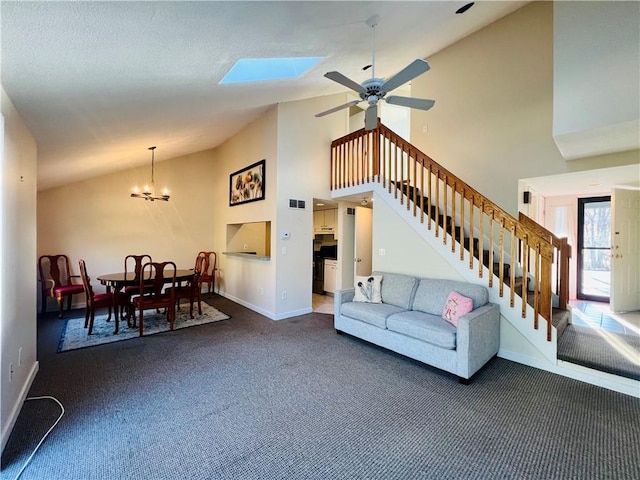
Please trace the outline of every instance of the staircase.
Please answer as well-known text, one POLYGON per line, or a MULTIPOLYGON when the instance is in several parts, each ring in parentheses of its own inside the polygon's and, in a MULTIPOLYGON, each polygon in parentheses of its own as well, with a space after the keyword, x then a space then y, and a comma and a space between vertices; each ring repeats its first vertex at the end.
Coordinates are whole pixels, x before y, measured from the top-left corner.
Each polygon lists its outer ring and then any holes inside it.
POLYGON ((486 283, 492 301, 500 304, 502 315, 519 331, 537 345, 550 361, 556 363, 556 342, 571 318, 567 308, 568 298, 570 247, 565 239, 558 238, 532 220, 522 214, 516 219, 418 149, 379 122, 377 128, 369 131, 360 130, 331 142, 331 188, 334 199, 348 194, 355 189, 365 189, 374 191, 401 212, 416 231, 447 256, 449 262, 469 281, 486 283), (535 332, 541 332, 548 346, 541 345, 535 332))

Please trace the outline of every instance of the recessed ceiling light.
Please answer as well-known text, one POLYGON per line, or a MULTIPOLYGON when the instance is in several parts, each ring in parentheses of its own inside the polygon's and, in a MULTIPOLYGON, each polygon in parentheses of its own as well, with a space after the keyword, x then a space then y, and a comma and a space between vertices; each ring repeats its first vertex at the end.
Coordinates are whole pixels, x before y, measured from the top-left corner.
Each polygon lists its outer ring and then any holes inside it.
POLYGON ((471 2, 471 3, 466 4, 459 8, 455 13, 458 14, 463 14, 473 6, 475 2, 471 2))
POLYGON ((316 203, 317 206, 323 206, 326 204, 322 203, 316 203))
POLYGON ((598 183, 592 183, 587 185, 590 187, 600 186, 602 184, 598 183))
POLYGON ((222 79, 219 84, 241 83, 246 82, 295 78, 301 76, 323 59, 323 57, 298 57, 296 58, 269 58, 247 59, 240 59, 236 63, 222 79))

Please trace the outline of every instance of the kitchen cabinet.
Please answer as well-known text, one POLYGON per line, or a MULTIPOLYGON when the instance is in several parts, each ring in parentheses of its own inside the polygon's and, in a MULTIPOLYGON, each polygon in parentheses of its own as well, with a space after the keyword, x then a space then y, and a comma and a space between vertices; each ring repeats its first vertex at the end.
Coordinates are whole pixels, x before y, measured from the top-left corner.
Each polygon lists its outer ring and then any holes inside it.
POLYGON ((337 234, 337 209, 330 209, 328 210, 324 210, 314 211, 314 234, 337 234))
POLYGON ((335 293, 336 285, 337 260, 324 259, 324 291, 331 294, 335 293))

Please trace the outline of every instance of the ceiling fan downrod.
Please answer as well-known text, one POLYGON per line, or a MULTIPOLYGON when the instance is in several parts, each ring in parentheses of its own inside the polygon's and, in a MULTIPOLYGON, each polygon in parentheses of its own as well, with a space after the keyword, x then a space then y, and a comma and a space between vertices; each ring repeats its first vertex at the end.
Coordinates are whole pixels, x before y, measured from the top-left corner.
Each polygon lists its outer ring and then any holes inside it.
POLYGON ((366 24, 373 29, 372 42, 372 62, 371 66, 372 74, 372 78, 375 78, 375 27, 377 26, 379 19, 379 15, 374 15, 366 20, 366 24))

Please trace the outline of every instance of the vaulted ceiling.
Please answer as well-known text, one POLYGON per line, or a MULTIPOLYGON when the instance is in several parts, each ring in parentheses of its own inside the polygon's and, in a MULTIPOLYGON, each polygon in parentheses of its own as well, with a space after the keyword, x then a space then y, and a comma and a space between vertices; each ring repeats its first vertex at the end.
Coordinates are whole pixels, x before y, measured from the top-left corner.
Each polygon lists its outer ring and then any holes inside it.
POLYGON ((337 93, 347 90, 323 76, 326 71, 337 70, 359 82, 371 75, 361 69, 371 63, 372 31, 364 22, 374 14, 381 16, 376 31, 376 76, 389 77, 416 58, 425 58, 529 2, 481 1, 462 15, 454 13, 467 1, 399 1, 294 1, 94 2, 1 2, 1 84, 38 143, 38 189, 44 189, 148 163, 148 146, 157 145, 156 161, 213 148, 223 142, 274 104, 337 93), (300 78, 225 85, 217 84, 239 58, 294 57, 319 56, 325 59, 300 78))

